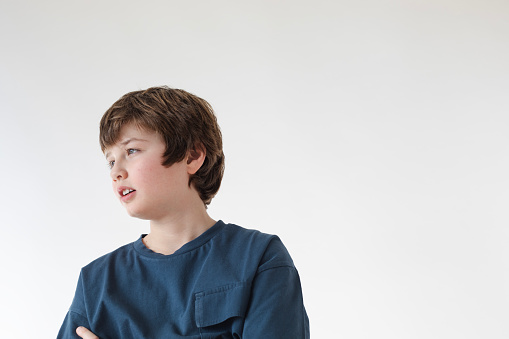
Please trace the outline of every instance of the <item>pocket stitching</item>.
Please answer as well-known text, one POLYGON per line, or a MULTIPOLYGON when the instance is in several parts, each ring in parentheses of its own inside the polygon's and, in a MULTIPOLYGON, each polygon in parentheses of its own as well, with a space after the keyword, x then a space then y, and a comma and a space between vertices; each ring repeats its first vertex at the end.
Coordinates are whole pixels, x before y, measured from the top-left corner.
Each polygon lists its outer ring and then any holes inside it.
POLYGON ((196 325, 200 328, 214 325, 223 321, 229 318, 234 317, 243 316, 242 310, 239 309, 229 314, 227 318, 219 317, 208 319, 205 323, 205 314, 203 304, 203 299, 207 296, 209 296, 220 293, 225 293, 236 288, 246 288, 251 284, 248 282, 238 282, 221 286, 208 290, 195 293, 195 299, 196 325))

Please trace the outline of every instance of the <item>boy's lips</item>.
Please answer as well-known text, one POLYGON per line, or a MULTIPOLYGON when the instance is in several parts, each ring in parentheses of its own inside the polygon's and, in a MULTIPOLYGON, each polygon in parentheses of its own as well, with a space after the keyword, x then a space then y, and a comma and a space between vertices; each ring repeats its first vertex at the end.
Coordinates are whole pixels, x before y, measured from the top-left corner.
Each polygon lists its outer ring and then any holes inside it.
POLYGON ((126 201, 133 197, 136 191, 135 189, 129 187, 123 186, 121 186, 117 188, 117 192, 119 195, 121 200, 125 202, 126 201))

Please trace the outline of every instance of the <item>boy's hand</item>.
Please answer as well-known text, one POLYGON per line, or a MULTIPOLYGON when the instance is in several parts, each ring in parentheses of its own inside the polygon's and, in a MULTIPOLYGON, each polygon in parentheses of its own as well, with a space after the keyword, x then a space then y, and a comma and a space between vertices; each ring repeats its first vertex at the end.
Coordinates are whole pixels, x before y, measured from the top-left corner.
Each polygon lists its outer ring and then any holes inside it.
POLYGON ((83 339, 99 339, 96 335, 86 328, 81 326, 76 329, 76 333, 83 339))

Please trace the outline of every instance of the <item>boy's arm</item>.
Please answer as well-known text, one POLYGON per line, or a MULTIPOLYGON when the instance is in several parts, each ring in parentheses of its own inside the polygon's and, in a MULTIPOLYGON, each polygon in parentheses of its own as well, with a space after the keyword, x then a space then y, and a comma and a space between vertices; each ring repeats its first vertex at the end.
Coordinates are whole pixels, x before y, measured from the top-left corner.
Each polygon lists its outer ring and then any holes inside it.
POLYGON ((56 339, 71 339, 69 338, 77 339, 81 338, 76 334, 76 329, 81 326, 88 328, 91 328, 86 313, 85 305, 84 301, 83 284, 82 275, 80 274, 75 294, 70 308, 63 322, 59 332, 56 339))
POLYGON ((309 339, 309 321, 304 306, 300 279, 297 271, 284 245, 277 239, 270 244, 254 279, 252 283, 250 303, 246 313, 243 332, 243 338, 248 338, 309 339))
MULTIPOLYGON (((69 310, 66 316, 58 334, 56 339, 79 339, 80 337, 75 330, 79 327, 89 327, 88 320, 83 316, 73 311, 69 310)), ((84 337, 87 338, 89 337, 84 337)))

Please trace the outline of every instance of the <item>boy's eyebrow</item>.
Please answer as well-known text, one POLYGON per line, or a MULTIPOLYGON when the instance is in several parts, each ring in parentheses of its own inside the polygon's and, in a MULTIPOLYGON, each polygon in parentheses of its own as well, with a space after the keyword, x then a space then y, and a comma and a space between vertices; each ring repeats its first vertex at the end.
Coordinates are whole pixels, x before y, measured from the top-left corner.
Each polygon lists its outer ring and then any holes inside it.
MULTIPOLYGON (((119 145, 124 146, 128 144, 133 141, 137 141, 146 142, 148 141, 144 139, 141 139, 133 137, 134 138, 129 138, 119 143, 119 145)), ((105 155, 106 159, 109 156, 110 152, 106 152, 105 155)))

